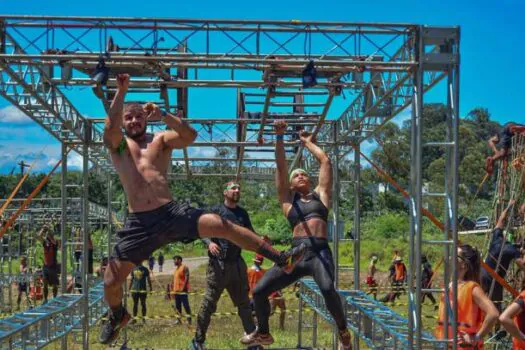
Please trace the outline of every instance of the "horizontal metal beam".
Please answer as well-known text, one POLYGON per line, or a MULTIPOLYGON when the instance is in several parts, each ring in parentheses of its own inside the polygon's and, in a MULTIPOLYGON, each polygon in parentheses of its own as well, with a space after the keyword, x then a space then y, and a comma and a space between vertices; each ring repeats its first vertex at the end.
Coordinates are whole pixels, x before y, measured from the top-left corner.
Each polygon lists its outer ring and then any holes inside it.
MULTIPOLYGON (((145 63, 154 62, 176 62, 185 63, 195 62, 218 63, 233 63, 258 64, 260 69, 266 69, 270 68, 275 71, 287 71, 290 69, 303 69, 311 60, 300 58, 278 60, 261 57, 249 57, 251 58, 220 56, 213 56, 209 57, 198 53, 194 54, 139 55, 114 53, 109 57, 104 60, 106 65, 116 65, 123 62, 129 62, 134 63, 141 62, 145 63)), ((364 67, 371 71, 378 70, 384 70, 405 71, 418 64, 413 61, 373 61, 355 60, 348 56, 341 56, 341 59, 336 60, 334 59, 330 60, 324 59, 315 61, 316 71, 331 70, 338 68, 357 69, 364 67)), ((25 64, 30 64, 34 62, 49 64, 71 62, 69 61, 77 60, 79 64, 85 64, 90 62, 96 65, 100 59, 100 55, 96 54, 25 54, 0 54, 0 59, 7 59, 13 62, 21 62, 25 64)))
POLYGON ((100 17, 30 16, 2 15, 0 20, 4 20, 6 26, 14 28, 89 28, 110 29, 114 28, 127 29, 185 30, 200 31, 233 31, 284 32, 332 33, 379 34, 395 34, 407 32, 417 27, 415 24, 397 23, 334 22, 324 21, 303 21, 299 20, 279 21, 257 20, 228 20, 206 19, 146 18, 134 17, 100 17))

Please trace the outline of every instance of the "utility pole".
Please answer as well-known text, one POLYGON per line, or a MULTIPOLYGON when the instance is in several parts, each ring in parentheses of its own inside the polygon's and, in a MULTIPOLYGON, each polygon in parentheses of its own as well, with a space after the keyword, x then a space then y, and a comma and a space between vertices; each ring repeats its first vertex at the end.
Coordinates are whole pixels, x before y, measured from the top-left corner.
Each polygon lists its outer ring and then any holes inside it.
POLYGON ((24 168, 28 167, 29 169, 30 165, 26 163, 22 160, 21 162, 17 163, 20 167, 20 172, 23 177, 24 174, 24 168))

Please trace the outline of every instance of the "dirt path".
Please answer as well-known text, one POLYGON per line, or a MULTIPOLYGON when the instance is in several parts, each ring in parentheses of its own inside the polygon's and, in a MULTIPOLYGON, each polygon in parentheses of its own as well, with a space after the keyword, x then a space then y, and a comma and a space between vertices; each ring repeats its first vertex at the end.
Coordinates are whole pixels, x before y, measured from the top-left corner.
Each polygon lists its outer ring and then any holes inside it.
MULTIPOLYGON (((202 265, 207 264, 208 260, 207 256, 201 257, 183 258, 183 263, 188 267, 190 271, 196 269, 202 265)), ((153 272, 156 276, 172 275, 175 269, 174 264, 172 260, 166 260, 163 266, 163 272, 159 272, 159 268, 158 264, 155 264, 153 272)))

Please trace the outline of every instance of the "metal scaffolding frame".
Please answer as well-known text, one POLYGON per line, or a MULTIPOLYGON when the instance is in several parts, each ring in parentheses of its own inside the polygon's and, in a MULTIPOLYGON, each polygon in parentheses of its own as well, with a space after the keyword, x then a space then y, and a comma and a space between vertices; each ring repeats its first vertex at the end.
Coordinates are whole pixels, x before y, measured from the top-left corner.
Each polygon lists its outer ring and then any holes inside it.
MULTIPOLYGON (((209 20, 157 18, 72 17, 48 16, 0 16, 0 95, 27 115, 62 143, 62 209, 66 196, 66 154, 69 147, 83 156, 83 201, 87 209, 88 164, 92 164, 94 171, 113 173, 109 157, 102 143, 103 119, 86 117, 73 103, 74 95, 89 86, 94 92, 82 95, 107 109, 115 93, 115 74, 128 73, 132 76, 128 98, 139 103, 145 94, 168 112, 182 110, 186 119, 197 129, 199 136, 194 144, 173 154, 170 173, 173 178, 188 178, 192 176, 219 176, 231 178, 270 179, 274 176, 273 148, 275 137, 271 124, 276 119, 286 119, 291 127, 285 138, 287 156, 292 166, 300 165, 315 174, 317 166, 311 155, 304 152, 298 140, 299 125, 316 134, 320 145, 330 151, 336 169, 346 156, 407 107, 411 107, 412 138, 411 143, 410 217, 409 312, 405 345, 417 348, 429 339, 421 330, 421 265, 419 257, 423 243, 421 225, 423 200, 421 177, 421 153, 423 147, 446 147, 445 185, 439 195, 445 198, 446 221, 443 244, 446 261, 454 264, 457 245, 456 211, 457 207, 457 146, 459 87, 459 28, 425 26, 410 24, 326 22, 302 21, 209 20), (424 123, 422 119, 423 95, 445 81, 448 130, 444 140, 421 140, 424 123), (190 90, 220 88, 231 92, 231 100, 236 112, 232 119, 222 113, 213 118, 194 116, 190 90), (335 119, 329 112, 347 95, 352 100, 335 119), (316 85, 304 86, 305 77, 312 79, 305 67, 314 62, 316 85)), ((355 324, 359 313, 369 315, 359 300, 360 245, 359 198, 357 194, 354 199, 354 290, 346 298, 351 328, 368 343, 365 332, 355 324)), ((338 194, 334 198, 333 238, 336 262, 341 229, 338 194)), ((88 292, 80 302, 83 314, 82 331, 83 346, 87 347, 89 308, 88 292)), ((360 192, 360 156, 354 152, 354 186, 356 194, 360 192)), ((82 218, 85 261, 87 255, 88 213, 84 211, 82 218)), ((445 294, 449 304, 448 281, 455 282, 456 269, 445 269, 445 294)), ((383 327, 384 334, 393 334, 385 323, 377 322, 374 327, 383 327)), ((336 170, 333 193, 339 194, 340 184, 336 170)), ((455 324, 457 317, 455 308, 446 321, 455 324)), ((163 125, 149 126, 151 132, 163 130, 163 125)), ((108 210, 111 206, 111 180, 108 195, 108 210)), ((457 296, 457 286, 453 282, 452 299, 457 296)), ((87 287, 87 272, 83 271, 83 281, 87 287)), ((66 221, 66 211, 62 210, 62 222, 66 221)), ((312 328, 317 329, 317 313, 312 328)), ((111 233, 111 209, 108 218, 111 233)), ((324 308, 317 307, 322 317, 324 308)), ((348 267, 337 265, 338 271, 348 267)), ((302 319, 298 324, 301 335, 302 319)))

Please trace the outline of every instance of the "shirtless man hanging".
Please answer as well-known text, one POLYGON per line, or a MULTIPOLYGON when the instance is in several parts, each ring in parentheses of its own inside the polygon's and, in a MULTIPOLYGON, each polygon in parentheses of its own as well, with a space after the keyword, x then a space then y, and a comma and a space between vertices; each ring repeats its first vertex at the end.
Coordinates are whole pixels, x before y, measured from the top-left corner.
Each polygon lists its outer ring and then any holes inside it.
POLYGON ((111 155, 112 160, 128 199, 128 215, 124 228, 118 232, 119 240, 115 246, 112 258, 104 275, 104 288, 105 298, 110 308, 109 320, 102 326, 99 341, 104 344, 112 343, 131 317, 122 304, 122 284, 135 266, 145 260, 157 249, 171 242, 191 242, 199 238, 214 237, 227 239, 242 248, 254 251, 273 261, 286 271, 290 272, 303 255, 304 246, 293 248, 285 252, 278 252, 250 230, 226 220, 221 217, 173 200, 169 190, 167 172, 173 149, 178 149, 186 147, 193 143, 197 136, 197 132, 181 118, 180 112, 177 116, 168 113, 163 115, 159 107, 152 103, 144 105, 124 102, 130 79, 128 74, 119 74, 117 78, 117 92, 111 105, 104 130, 104 143, 111 155), (147 121, 160 121, 166 124, 168 130, 153 134, 146 133, 147 121))

